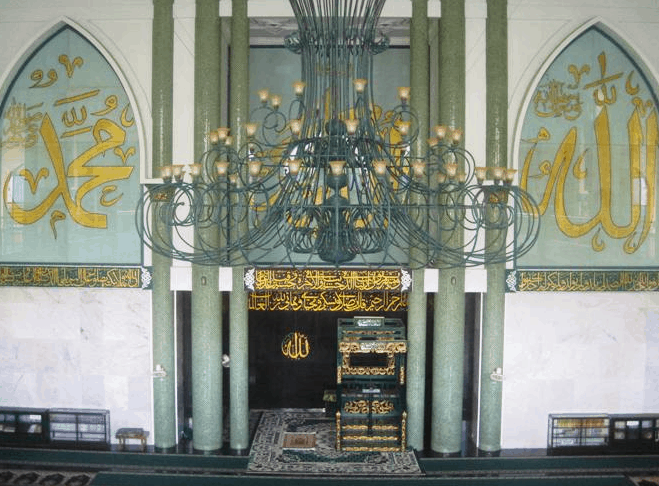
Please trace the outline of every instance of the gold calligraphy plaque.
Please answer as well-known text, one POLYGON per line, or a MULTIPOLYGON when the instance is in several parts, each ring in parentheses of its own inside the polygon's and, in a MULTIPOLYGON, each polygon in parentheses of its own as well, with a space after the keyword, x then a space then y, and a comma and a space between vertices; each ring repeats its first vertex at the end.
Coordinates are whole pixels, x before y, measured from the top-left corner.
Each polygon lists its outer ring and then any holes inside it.
POLYGON ((251 268, 245 270, 245 285, 246 289, 253 292, 266 291, 325 291, 348 292, 408 292, 411 286, 411 274, 407 269, 381 270, 353 269, 349 270, 333 269, 261 269, 251 268))
POLYGON ((152 274, 150 269, 142 267, 108 267, 22 266, 2 265, 0 269, 0 287, 64 287, 87 288, 128 288, 147 289, 151 288, 152 274))
POLYGON ((281 348, 282 355, 289 359, 296 360, 301 360, 305 359, 309 356, 311 349, 308 337, 303 333, 295 331, 286 335, 282 341, 281 348))
POLYGON ((260 291, 248 293, 248 302, 249 310, 274 311, 292 310, 297 311, 337 311, 360 312, 393 312, 407 309, 408 302, 407 293, 382 292, 356 292, 324 291, 320 292, 306 291, 299 292, 289 291, 260 291))
POLYGON ((568 270, 517 270, 508 272, 506 280, 508 291, 554 291, 573 292, 596 291, 659 291, 659 271, 590 271, 568 270))

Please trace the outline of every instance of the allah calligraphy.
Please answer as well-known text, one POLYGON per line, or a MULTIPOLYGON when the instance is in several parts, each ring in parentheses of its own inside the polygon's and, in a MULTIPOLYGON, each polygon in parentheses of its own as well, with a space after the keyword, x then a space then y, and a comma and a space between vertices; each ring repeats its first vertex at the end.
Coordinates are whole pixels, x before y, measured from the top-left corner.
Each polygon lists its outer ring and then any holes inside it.
MULTIPOLYGON (((92 44, 69 26, 62 28, 37 49, 19 71, 2 105, 0 140, 0 165, 3 203, 13 224, 2 231, 13 231, 21 235, 17 239, 26 244, 25 252, 30 261, 61 262, 61 252, 89 256, 90 262, 125 263, 127 253, 133 263, 141 259, 140 247, 132 223, 136 203, 140 190, 137 166, 139 153, 138 134, 131 102, 113 68, 92 44), (105 236, 95 236, 92 231, 105 231, 105 236), (78 249, 74 251, 67 246, 73 243, 78 249), (113 235, 108 239, 107 232, 110 228, 113 235)), ((2 239, 4 255, 8 247, 2 239)))
POLYGON ((281 346, 282 355, 291 360, 299 360, 306 359, 309 355, 311 350, 308 337, 303 333, 295 331, 286 335, 283 340, 281 346))
POLYGON ((595 28, 590 28, 562 52, 547 70, 531 98, 524 123, 520 156, 521 173, 520 186, 530 192, 539 203, 540 214, 552 218, 554 224, 547 222, 540 244, 533 251, 534 261, 557 265, 569 263, 570 254, 576 266, 598 264, 602 266, 629 265, 649 265, 648 258, 656 258, 655 243, 649 237, 655 229, 656 207, 657 158, 659 146, 659 128, 656 97, 639 66, 615 43, 595 28), (568 239, 569 251, 555 243, 561 240, 552 228, 568 239), (581 238, 588 238, 587 246, 581 243, 581 238))

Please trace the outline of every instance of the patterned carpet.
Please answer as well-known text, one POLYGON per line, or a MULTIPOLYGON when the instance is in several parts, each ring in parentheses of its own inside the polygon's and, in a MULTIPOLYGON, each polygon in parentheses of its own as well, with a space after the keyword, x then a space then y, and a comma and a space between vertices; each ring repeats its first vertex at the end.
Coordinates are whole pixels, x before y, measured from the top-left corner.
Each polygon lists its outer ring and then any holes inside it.
POLYGON ((252 444, 248 469, 249 473, 270 474, 292 473, 314 475, 383 475, 414 476, 422 474, 413 452, 338 452, 335 448, 335 424, 333 419, 325 417, 323 410, 290 409, 264 410, 252 444), (286 433, 308 434, 315 433, 315 448, 301 448, 287 449, 282 447, 286 433))
POLYGON ((0 471, 0 486, 10 485, 15 486, 39 485, 40 486, 86 486, 90 484, 96 474, 87 472, 73 471, 37 470, 6 469, 0 471))

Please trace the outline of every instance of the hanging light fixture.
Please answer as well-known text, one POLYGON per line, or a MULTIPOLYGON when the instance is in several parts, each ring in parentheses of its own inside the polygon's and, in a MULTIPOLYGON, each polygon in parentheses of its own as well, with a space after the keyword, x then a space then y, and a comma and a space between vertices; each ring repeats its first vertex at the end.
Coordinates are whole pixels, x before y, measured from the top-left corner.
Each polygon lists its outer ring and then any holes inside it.
POLYGON ((163 183, 150 186, 138 208, 137 226, 145 244, 158 253, 199 264, 273 266, 406 266, 411 268, 465 266, 508 261, 529 251, 539 231, 538 207, 528 194, 513 184, 514 170, 476 167, 472 155, 462 147, 462 130, 456 127, 434 126, 424 154, 413 154, 411 147, 419 135, 418 121, 408 103, 412 94, 407 86, 398 89, 399 105, 384 114, 374 108, 373 83, 373 56, 388 49, 388 38, 376 35, 376 23, 386 0, 291 0, 299 30, 286 38, 286 47, 301 56, 302 79, 292 86, 294 99, 284 112, 281 97, 262 90, 258 93, 260 102, 243 128, 247 141, 242 147, 234 148, 229 128, 219 128, 208 134, 212 148, 190 167, 175 166, 162 168, 163 183))

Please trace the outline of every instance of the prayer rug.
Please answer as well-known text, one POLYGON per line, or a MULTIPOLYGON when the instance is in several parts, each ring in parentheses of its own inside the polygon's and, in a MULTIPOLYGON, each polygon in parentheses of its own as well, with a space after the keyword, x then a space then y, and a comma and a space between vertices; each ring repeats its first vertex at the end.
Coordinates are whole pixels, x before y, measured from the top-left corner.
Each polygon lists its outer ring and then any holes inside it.
POLYGON ((336 432, 334 419, 326 417, 322 409, 281 409, 263 411, 260 421, 253 440, 249 458, 248 473, 267 474, 342 475, 381 475, 414 476, 422 474, 415 455, 411 450, 403 452, 359 452, 337 451, 335 447, 336 432), (287 448, 286 436, 293 437, 287 441, 295 440, 295 436, 301 440, 302 434, 308 434, 307 440, 315 439, 315 447, 301 447, 287 448))

